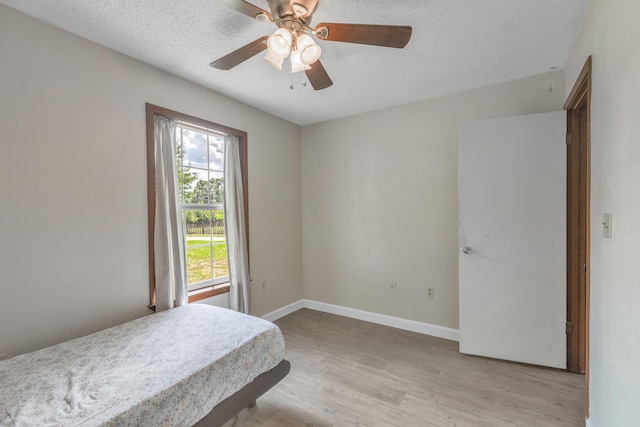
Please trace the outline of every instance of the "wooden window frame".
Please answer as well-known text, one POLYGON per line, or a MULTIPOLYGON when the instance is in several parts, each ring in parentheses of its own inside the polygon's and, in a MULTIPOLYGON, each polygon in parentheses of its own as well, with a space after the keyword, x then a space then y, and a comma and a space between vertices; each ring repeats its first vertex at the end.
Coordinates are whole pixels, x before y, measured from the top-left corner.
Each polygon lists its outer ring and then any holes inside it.
MULTIPOLYGON (((154 136, 154 116, 159 115, 178 121, 191 124, 238 137, 240 144, 240 159, 242 174, 243 189, 244 217, 246 232, 247 253, 249 253, 248 191, 248 143, 247 132, 232 128, 152 104, 146 103, 147 169, 148 217, 149 287, 150 295, 149 306, 154 307, 156 302, 155 283, 154 240, 155 208, 156 199, 155 184, 155 159, 154 136)), ((188 301, 189 303, 201 300, 229 292, 229 283, 221 285, 205 287, 189 292, 188 301)))

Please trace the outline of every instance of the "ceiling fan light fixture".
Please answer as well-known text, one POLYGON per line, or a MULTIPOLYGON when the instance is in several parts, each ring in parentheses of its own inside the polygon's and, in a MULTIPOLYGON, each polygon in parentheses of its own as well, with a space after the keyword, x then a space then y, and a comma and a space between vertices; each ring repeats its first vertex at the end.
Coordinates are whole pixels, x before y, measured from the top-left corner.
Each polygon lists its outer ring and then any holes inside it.
POLYGON ((293 3, 294 16, 298 16, 300 17, 307 16, 308 14, 308 10, 305 6, 298 3, 293 3))
POLYGON ((305 18, 308 17, 314 13, 318 3, 318 0, 297 0, 291 2, 292 4, 291 6, 297 15, 305 18))
POLYGON ((263 22, 272 22, 270 16, 268 16, 266 12, 260 12, 262 13, 258 13, 255 17, 256 20, 263 22))
POLYGON ((274 54, 269 50, 266 51, 268 52, 264 55, 263 60, 264 60, 276 69, 278 70, 282 70, 282 65, 285 58, 286 57, 279 56, 274 54))
POLYGON ((294 49, 291 53, 290 57, 291 69, 291 73, 295 73, 309 69, 310 69, 310 65, 304 64, 301 60, 301 55, 300 51, 294 49))
POLYGON ((297 37, 297 48, 300 52, 302 63, 309 65, 315 62, 320 58, 321 54, 321 49, 315 42, 308 34, 302 34, 297 37))
POLYGON ((267 45, 269 51, 273 54, 280 57, 284 58, 288 56, 291 50, 292 41, 292 37, 291 32, 287 29, 283 28, 279 28, 268 38, 267 45))

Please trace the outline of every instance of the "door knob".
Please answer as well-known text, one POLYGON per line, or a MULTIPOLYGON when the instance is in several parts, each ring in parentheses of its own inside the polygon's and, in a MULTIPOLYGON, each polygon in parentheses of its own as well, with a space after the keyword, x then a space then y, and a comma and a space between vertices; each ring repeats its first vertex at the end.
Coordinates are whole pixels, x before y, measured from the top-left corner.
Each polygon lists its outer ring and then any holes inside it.
POLYGON ((478 252, 469 247, 470 246, 465 246, 462 251, 464 254, 469 255, 473 253, 478 252))

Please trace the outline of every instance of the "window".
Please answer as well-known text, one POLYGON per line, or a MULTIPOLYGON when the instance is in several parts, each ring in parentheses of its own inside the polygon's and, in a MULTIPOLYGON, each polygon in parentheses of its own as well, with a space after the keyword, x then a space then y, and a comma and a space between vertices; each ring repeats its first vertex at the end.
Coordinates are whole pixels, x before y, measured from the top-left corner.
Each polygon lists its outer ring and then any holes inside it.
POLYGON ((150 301, 151 305, 155 305, 154 231, 156 191, 155 182, 154 147, 154 117, 158 115, 166 117, 176 122, 175 146, 178 189, 178 216, 182 230, 184 249, 184 263, 189 294, 189 302, 195 301, 229 291, 228 261, 224 219, 224 162, 225 136, 232 135, 240 138, 241 163, 244 197, 245 227, 248 219, 246 167, 246 133, 200 119, 152 105, 147 104, 147 125, 149 224, 149 241, 150 301))
POLYGON ((224 137, 209 130, 196 128, 186 124, 178 124, 176 131, 176 153, 178 185, 182 225, 185 238, 185 261, 188 289, 194 290, 229 282, 224 220, 224 137))

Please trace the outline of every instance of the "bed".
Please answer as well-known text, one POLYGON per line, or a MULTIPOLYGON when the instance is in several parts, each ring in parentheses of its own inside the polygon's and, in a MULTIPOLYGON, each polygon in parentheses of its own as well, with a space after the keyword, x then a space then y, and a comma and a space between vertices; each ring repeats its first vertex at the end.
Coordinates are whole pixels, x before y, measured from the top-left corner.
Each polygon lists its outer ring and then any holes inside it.
POLYGON ((198 304, 192 304, 145 317, 80 338, 0 362, 0 427, 37 426, 220 426, 289 374, 290 364, 284 357, 284 340, 279 329, 269 321, 221 308, 198 304))

